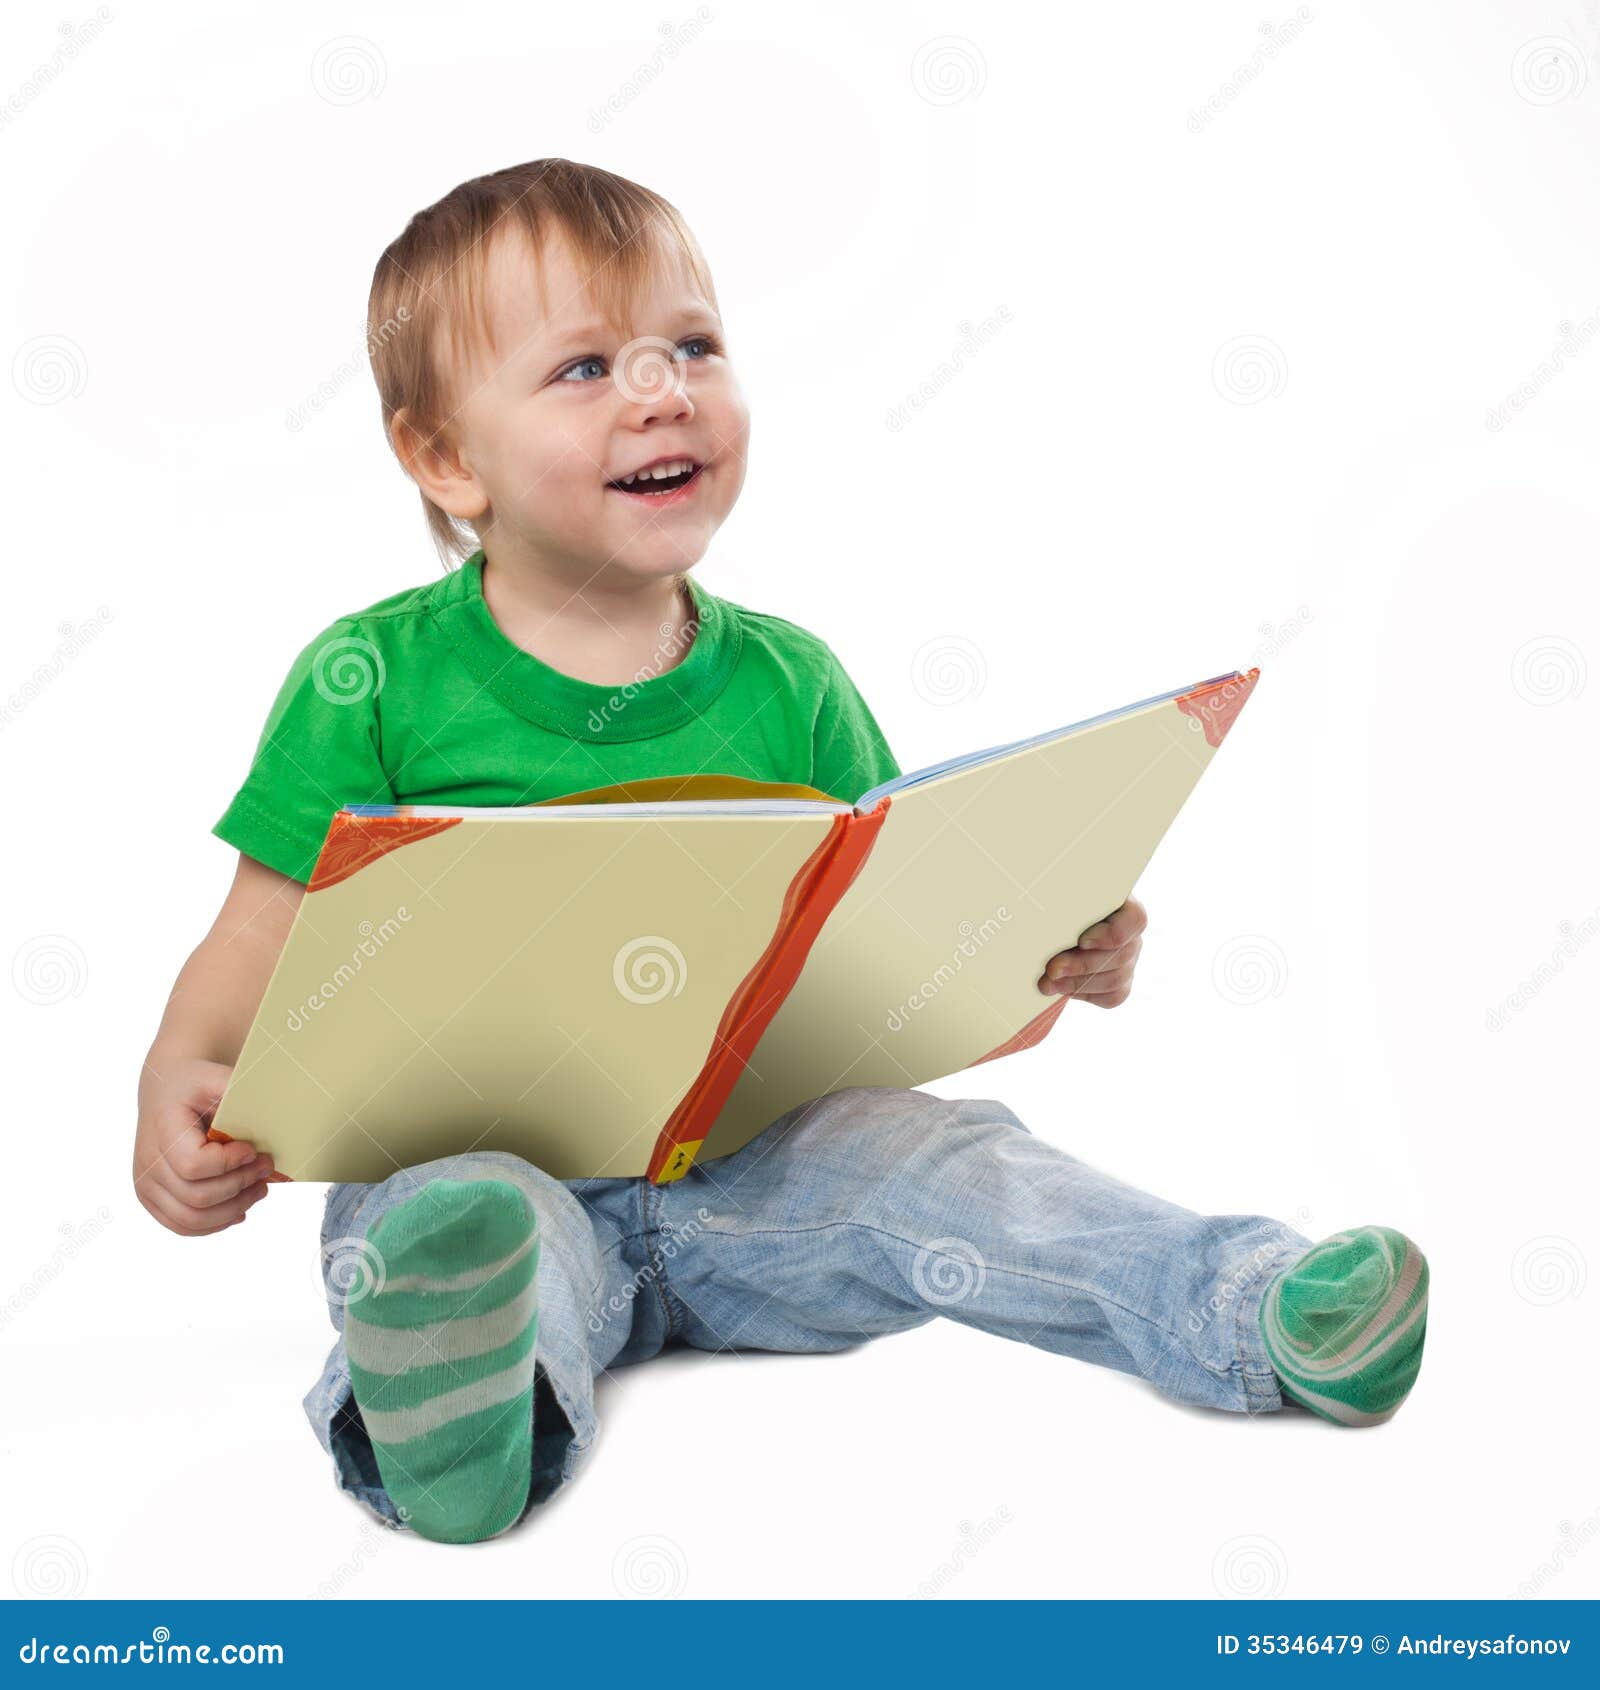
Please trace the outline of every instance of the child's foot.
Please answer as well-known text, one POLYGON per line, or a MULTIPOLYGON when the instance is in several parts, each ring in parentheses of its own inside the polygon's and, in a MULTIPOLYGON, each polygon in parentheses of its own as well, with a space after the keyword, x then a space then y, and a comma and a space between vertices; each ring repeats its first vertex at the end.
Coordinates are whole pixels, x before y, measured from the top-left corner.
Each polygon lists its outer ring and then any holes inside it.
POLYGON ((380 1265, 371 1294, 348 1305, 344 1330, 352 1384, 385 1488, 411 1526, 422 1536, 448 1543, 490 1538, 517 1522, 531 1485, 531 1431, 536 1329, 537 1223, 528 1199, 517 1186, 495 1178, 468 1182, 440 1179, 380 1218, 367 1237, 380 1265))
POLYGON ((1359 1426, 1378 1423, 1392 1415, 1410 1391, 1419 1370, 1426 1328, 1429 1276, 1427 1261, 1416 1245, 1394 1229, 1367 1226, 1331 1237, 1314 1246, 1270 1285, 1261 1303, 1260 1322, 1267 1352, 1285 1397, 1336 1423, 1359 1426))

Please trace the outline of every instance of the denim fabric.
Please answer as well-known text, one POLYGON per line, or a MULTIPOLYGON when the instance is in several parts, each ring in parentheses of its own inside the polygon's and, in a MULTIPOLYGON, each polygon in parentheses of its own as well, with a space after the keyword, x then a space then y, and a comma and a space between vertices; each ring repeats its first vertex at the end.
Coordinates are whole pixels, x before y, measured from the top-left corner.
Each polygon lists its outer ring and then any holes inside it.
MULTIPOLYGON (((333 1185, 324 1209, 323 1258, 332 1324, 341 1332, 349 1268, 378 1217, 435 1178, 513 1180, 529 1194, 541 1225, 532 1510, 575 1476, 597 1436, 593 1383, 599 1371, 644 1360, 672 1344, 714 1350, 834 1351, 944 1316, 1014 1340, 1137 1375, 1180 1402, 1242 1412, 1276 1411, 1283 1404, 1258 1331, 1257 1306, 1270 1279, 1311 1247, 1292 1227, 1257 1215, 1201 1216, 1133 1188, 1037 1139, 1000 1101, 942 1099, 915 1089, 852 1087, 794 1108, 737 1153, 695 1165, 681 1180, 655 1188, 640 1178, 557 1181, 508 1152, 477 1151, 400 1171, 379 1185, 333 1185)), ((343 1487, 389 1523, 399 1525, 353 1399, 341 1335, 304 1407, 343 1487)))

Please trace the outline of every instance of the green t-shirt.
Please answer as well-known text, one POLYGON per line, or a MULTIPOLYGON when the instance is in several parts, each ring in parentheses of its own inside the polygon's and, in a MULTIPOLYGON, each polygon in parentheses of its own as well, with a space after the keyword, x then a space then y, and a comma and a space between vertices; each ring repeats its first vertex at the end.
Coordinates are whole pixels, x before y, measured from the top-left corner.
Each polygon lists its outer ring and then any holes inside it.
POLYGON ((242 852, 302 882, 309 880, 334 811, 347 804, 524 805, 588 789, 657 776, 716 774, 812 786, 848 803, 900 771, 882 733, 843 667, 823 640, 785 619, 744 609, 688 580, 699 624, 687 654, 675 667, 632 684, 598 685, 567 676, 514 644, 494 621, 482 596, 482 552, 436 582, 405 591, 332 623, 298 654, 268 716, 247 777, 213 831, 242 852))

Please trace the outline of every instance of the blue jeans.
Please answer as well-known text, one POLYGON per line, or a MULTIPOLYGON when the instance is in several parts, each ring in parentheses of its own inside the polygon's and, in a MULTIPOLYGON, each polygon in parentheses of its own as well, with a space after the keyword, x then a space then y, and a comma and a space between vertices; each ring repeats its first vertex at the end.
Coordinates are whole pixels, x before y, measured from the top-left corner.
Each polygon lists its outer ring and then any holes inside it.
MULTIPOLYGON (((1035 1138, 1002 1102, 942 1099, 915 1089, 853 1087, 791 1109, 739 1152, 694 1166, 681 1180, 657 1187, 638 1177, 559 1182, 509 1152, 477 1151, 402 1170, 380 1184, 337 1184, 327 1193, 322 1246, 331 1317, 340 1332, 351 1264, 376 1220, 431 1179, 509 1179, 528 1192, 541 1226, 531 1511, 576 1475, 595 1439, 594 1379, 602 1370, 644 1360, 675 1344, 706 1350, 835 1351, 944 1316, 1011 1339, 1137 1375, 1180 1402, 1242 1412, 1276 1411, 1283 1404, 1258 1331, 1257 1308, 1268 1281, 1310 1246, 1289 1226, 1257 1215, 1202 1216, 1137 1190, 1035 1138)), ((343 1487, 390 1524, 399 1524, 353 1398, 342 1335, 304 1407, 343 1487)))

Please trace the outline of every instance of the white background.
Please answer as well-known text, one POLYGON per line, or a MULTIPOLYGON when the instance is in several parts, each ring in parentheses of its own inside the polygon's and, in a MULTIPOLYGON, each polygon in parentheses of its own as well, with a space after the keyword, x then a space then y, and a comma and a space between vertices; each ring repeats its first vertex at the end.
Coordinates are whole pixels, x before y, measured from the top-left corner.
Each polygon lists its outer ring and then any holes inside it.
POLYGON ((1600 9, 1594 2, 1390 5, 1283 6, 743 5, 612 5, 600 13, 458 3, 114 7, 84 47, 88 4, 8 6, 1 23, 7 252, 0 402, 10 535, 0 647, 6 801, 7 1169, 0 1216, 6 1541, 14 1589, 104 1596, 777 1594, 1473 1596, 1600 1589, 1596 1310, 1597 763, 1600 509, 1594 470, 1600 375, 1600 9), (298 1406, 330 1342, 314 1266, 322 1187, 283 1188, 226 1237, 178 1239, 137 1207, 128 1177, 137 1072, 174 974, 220 903, 235 856, 207 831, 235 790, 288 659, 321 626, 437 571, 414 494, 388 455, 360 346, 372 264, 410 214, 464 178, 541 154, 582 158, 648 182, 680 206, 704 242, 755 421, 746 493, 698 573, 712 590, 820 631, 857 677, 905 768, 1092 714, 1234 666, 1263 668, 1252 704, 1138 887, 1152 917, 1133 999, 1114 1012, 1072 1004, 1046 1046, 932 1089, 1005 1099, 1042 1135, 1194 1209, 1275 1213, 1314 1236, 1377 1220, 1418 1238, 1435 1274, 1427 1360, 1412 1401, 1379 1431, 1179 1409, 1142 1384, 942 1322, 836 1357, 670 1356, 602 1382, 600 1447, 575 1487, 522 1529, 471 1552, 380 1532, 337 1491, 298 1406), (1003 306, 1011 318, 971 357, 957 343, 1003 306), (285 418, 321 389, 333 397, 298 431, 285 418), (931 396, 896 430, 888 413, 925 386, 931 396))

